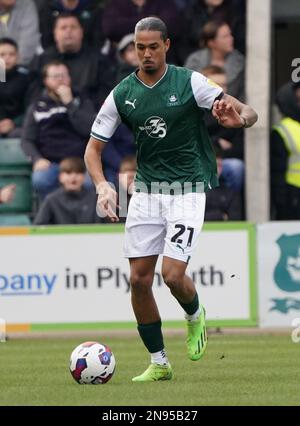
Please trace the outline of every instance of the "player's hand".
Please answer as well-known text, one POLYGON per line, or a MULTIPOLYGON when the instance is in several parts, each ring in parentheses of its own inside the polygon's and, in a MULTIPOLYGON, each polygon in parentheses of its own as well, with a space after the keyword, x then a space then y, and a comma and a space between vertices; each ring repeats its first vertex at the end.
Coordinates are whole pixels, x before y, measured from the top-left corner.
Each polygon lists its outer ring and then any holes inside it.
POLYGON ((225 100, 221 99, 214 102, 212 110, 212 114, 217 120, 219 124, 226 128, 240 128, 244 127, 245 123, 243 119, 235 109, 233 105, 229 102, 225 100))
POLYGON ((15 184, 10 184, 0 189, 0 200, 2 203, 6 203, 11 202, 15 194, 16 186, 15 184))
POLYGON ((108 182, 102 182, 98 184, 96 189, 98 194, 97 206, 97 210, 100 210, 100 214, 101 213, 109 218, 111 222, 119 222, 119 218, 116 213, 116 209, 120 207, 117 203, 118 196, 116 192, 111 186, 108 182))

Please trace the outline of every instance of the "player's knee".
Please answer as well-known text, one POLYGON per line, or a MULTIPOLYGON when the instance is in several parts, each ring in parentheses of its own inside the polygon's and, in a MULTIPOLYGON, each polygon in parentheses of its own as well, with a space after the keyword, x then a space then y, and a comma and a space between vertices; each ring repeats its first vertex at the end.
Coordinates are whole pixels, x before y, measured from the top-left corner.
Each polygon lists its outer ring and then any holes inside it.
POLYGON ((169 288, 171 290, 176 288, 179 286, 181 286, 183 279, 183 275, 180 273, 179 272, 170 270, 166 272, 163 271, 162 273, 163 279, 165 283, 169 288))
POLYGON ((132 273, 130 277, 130 281, 131 289, 136 292, 143 292, 147 291, 152 288, 153 279, 153 275, 151 274, 141 275, 136 273, 132 273))

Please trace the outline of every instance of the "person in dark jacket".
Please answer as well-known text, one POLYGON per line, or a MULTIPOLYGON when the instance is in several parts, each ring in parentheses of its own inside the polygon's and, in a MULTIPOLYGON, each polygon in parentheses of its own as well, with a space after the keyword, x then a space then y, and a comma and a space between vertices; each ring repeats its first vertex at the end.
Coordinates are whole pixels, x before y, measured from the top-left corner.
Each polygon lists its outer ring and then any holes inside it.
POLYGON ((30 106, 25 119, 22 136, 22 146, 25 154, 29 156, 33 163, 33 173, 32 178, 33 186, 41 198, 58 187, 58 174, 59 164, 64 158, 72 156, 83 158, 86 145, 91 126, 96 113, 92 101, 82 93, 78 95, 72 90, 70 74, 66 65, 58 61, 54 61, 44 66, 43 71, 45 89, 42 95, 30 106))
MULTIPOLYGON (((241 195, 237 192, 230 189, 225 186, 220 178, 220 186, 211 190, 206 193, 206 200, 205 221, 233 221, 242 220, 242 204, 241 195)), ((220 151, 216 149, 216 157, 217 163, 218 175, 221 176, 222 172, 222 160, 221 156, 220 151)))
POLYGON ((83 187, 85 176, 85 166, 82 158, 71 157, 63 160, 59 166, 59 179, 61 187, 46 197, 41 206, 34 220, 34 225, 46 225, 77 224, 100 223, 103 221, 96 215, 96 207, 97 195, 93 189, 87 189, 83 187))
POLYGON ((139 20, 148 16, 156 16, 160 18, 166 23, 169 30, 169 35, 172 41, 172 46, 168 53, 168 61, 175 63, 179 61, 177 47, 180 43, 183 34, 183 18, 180 14, 176 4, 173 0, 110 0, 104 8, 102 19, 102 26, 104 35, 112 42, 116 44, 127 34, 134 32, 135 25, 139 20))
POLYGON ((37 3, 38 9, 41 37, 41 42, 44 49, 46 49, 54 44, 53 32, 53 28, 55 20, 60 14, 68 12, 78 16, 82 23, 84 30, 84 40, 91 46, 100 48, 104 42, 104 37, 101 26, 102 13, 102 9, 96 0, 51 0, 45 1, 43 0, 37 3))
POLYGON ((17 44, 13 39, 7 38, 2 38, 0 41, 0 58, 5 62, 5 84, 0 84, 0 136, 16 137, 20 136, 21 126, 23 119, 23 115, 25 111, 25 103, 29 82, 29 72, 24 66, 18 66, 18 48, 17 44))
POLYGON ((187 20, 188 30, 187 36, 189 43, 193 50, 199 48, 199 42, 201 38, 201 33, 204 26, 209 21, 227 22, 231 27, 235 42, 235 46, 241 53, 245 54, 245 38, 246 16, 246 4, 245 0, 192 0, 191 4, 187 7, 185 12, 187 20))
POLYGON ((62 13, 57 18, 54 25, 54 32, 55 46, 50 47, 44 51, 41 55, 36 55, 30 65, 30 70, 33 78, 36 82, 31 89, 33 99, 41 88, 42 79, 41 70, 45 64, 53 60, 59 60, 66 64, 69 68, 73 86, 76 91, 80 92, 84 90, 94 102, 97 110, 103 102, 113 86, 115 79, 115 73, 114 64, 106 56, 102 55, 98 49, 84 45, 83 40, 84 35, 82 26, 78 17, 69 13, 62 13))
POLYGON ((118 175, 122 161, 125 156, 132 155, 136 155, 136 148, 132 131, 122 122, 116 131, 103 151, 102 156, 104 171, 107 180, 117 186, 117 181, 118 175))

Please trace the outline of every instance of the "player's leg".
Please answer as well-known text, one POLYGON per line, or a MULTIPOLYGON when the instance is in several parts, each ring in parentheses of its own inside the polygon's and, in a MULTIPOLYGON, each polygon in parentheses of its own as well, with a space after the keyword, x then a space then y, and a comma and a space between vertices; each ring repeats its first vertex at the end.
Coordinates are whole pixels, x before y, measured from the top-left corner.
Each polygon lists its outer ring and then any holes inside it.
POLYGON ((171 198, 170 197, 167 218, 168 228, 165 240, 164 255, 162 269, 162 275, 171 292, 178 301, 184 310, 187 321, 188 334, 187 341, 188 356, 192 360, 199 360, 203 355, 207 345, 207 337, 205 325, 205 309, 199 304, 199 300, 194 283, 186 274, 187 265, 192 254, 198 242, 204 219, 205 203, 206 198, 204 193, 189 193, 171 198))
POLYGON ((139 258, 130 258, 130 271, 131 297, 132 305, 138 325, 138 331, 143 342, 151 356, 151 363, 147 370, 141 375, 133 378, 133 381, 145 381, 168 380, 172 378, 172 371, 165 351, 161 326, 161 321, 157 305, 152 292, 152 286, 156 264, 158 255, 139 258))
POLYGON ((134 193, 131 200, 127 217, 125 229, 125 243, 124 247, 125 257, 129 258, 131 274, 130 280, 131 284, 132 305, 137 320, 139 333, 146 347, 151 355, 151 365, 142 375, 132 379, 135 381, 144 381, 165 380, 171 378, 171 368, 168 362, 164 348, 160 317, 157 306, 152 293, 152 286, 154 275, 156 262, 159 254, 163 252, 164 242, 166 232, 163 220, 159 212, 159 197, 144 193, 134 193))
POLYGON ((188 331, 187 340, 187 348, 189 358, 194 361, 200 359, 204 354, 207 344, 207 336, 205 324, 205 309, 199 304, 199 300, 195 285, 191 278, 185 274, 187 263, 179 260, 170 258, 165 256, 163 259, 162 269, 162 273, 164 281, 169 288, 172 294, 177 300, 185 312, 185 317, 187 321, 187 327, 188 331))

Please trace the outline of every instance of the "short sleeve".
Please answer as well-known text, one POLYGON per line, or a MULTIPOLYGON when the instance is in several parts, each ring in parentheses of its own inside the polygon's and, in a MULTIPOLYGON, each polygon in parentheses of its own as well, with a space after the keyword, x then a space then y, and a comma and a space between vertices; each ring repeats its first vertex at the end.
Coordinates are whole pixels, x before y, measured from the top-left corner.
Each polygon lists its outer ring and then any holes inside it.
POLYGON ((91 136, 96 139, 106 142, 110 139, 121 122, 121 119, 116 106, 114 98, 113 91, 111 91, 109 95, 106 99, 101 108, 93 124, 91 132, 91 136))
POLYGON ((211 109, 216 98, 222 94, 223 92, 222 88, 212 81, 208 79, 202 74, 198 72, 193 72, 191 76, 191 83, 193 94, 198 106, 207 109, 211 109))

